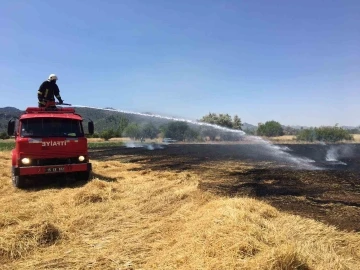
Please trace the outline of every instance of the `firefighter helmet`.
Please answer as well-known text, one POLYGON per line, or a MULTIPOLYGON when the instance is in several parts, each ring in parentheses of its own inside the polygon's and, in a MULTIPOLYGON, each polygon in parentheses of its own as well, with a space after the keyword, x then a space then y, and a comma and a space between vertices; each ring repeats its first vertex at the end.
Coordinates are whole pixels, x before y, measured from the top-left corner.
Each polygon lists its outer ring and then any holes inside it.
POLYGON ((58 77, 54 74, 50 74, 48 80, 51 81, 56 80, 54 81, 58 80, 58 77))

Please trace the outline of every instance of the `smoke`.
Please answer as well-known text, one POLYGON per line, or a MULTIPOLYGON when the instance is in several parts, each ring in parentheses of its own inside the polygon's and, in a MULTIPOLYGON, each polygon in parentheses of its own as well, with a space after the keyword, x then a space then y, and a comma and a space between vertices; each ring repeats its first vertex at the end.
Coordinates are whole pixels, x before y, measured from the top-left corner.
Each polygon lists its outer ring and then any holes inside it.
POLYGON ((143 146, 143 144, 131 141, 130 142, 126 142, 124 143, 127 148, 142 148, 143 146))
POLYGON ((164 149, 162 148, 165 148, 161 145, 153 143, 147 144, 149 143, 141 143, 130 141, 124 143, 127 148, 144 148, 148 150, 164 149))
POLYGON ((348 158, 353 156, 354 155, 352 147, 348 145, 339 145, 337 146, 331 146, 327 151, 325 159, 329 162, 336 162, 337 164, 348 165, 338 159, 344 158, 348 158))

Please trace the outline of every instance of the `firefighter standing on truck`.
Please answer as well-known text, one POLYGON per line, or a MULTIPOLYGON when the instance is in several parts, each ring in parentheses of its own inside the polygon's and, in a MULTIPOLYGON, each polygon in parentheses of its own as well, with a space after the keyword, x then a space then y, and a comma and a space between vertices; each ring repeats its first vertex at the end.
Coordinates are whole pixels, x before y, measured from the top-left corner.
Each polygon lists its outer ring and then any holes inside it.
POLYGON ((55 100, 55 96, 58 100, 60 104, 64 103, 60 95, 59 87, 57 86, 56 82, 58 78, 55 74, 51 74, 48 79, 41 84, 38 91, 38 103, 39 107, 45 107, 47 102, 50 101, 54 102, 55 100))

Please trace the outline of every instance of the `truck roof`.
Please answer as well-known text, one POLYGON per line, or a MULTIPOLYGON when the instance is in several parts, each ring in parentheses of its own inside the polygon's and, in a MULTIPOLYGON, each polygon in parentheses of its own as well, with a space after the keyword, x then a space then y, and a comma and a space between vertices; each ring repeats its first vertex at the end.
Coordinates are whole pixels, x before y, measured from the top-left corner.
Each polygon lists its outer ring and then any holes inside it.
POLYGON ((21 115, 20 119, 41 118, 61 118, 78 120, 82 120, 82 118, 79 114, 75 113, 75 109, 73 108, 68 108, 56 107, 58 108, 52 110, 43 108, 33 107, 28 107, 23 115, 21 115))

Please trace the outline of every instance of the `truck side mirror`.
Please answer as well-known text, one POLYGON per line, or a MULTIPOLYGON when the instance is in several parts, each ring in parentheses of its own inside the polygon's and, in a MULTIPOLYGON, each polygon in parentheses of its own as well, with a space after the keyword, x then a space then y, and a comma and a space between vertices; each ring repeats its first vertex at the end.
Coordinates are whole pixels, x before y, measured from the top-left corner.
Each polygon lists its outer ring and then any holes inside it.
POLYGON ((91 120, 89 123, 88 121, 88 133, 91 135, 95 134, 94 133, 94 124, 91 120))
POLYGON ((7 132, 9 136, 13 136, 15 132, 15 120, 11 119, 10 121, 9 119, 8 125, 7 132))

